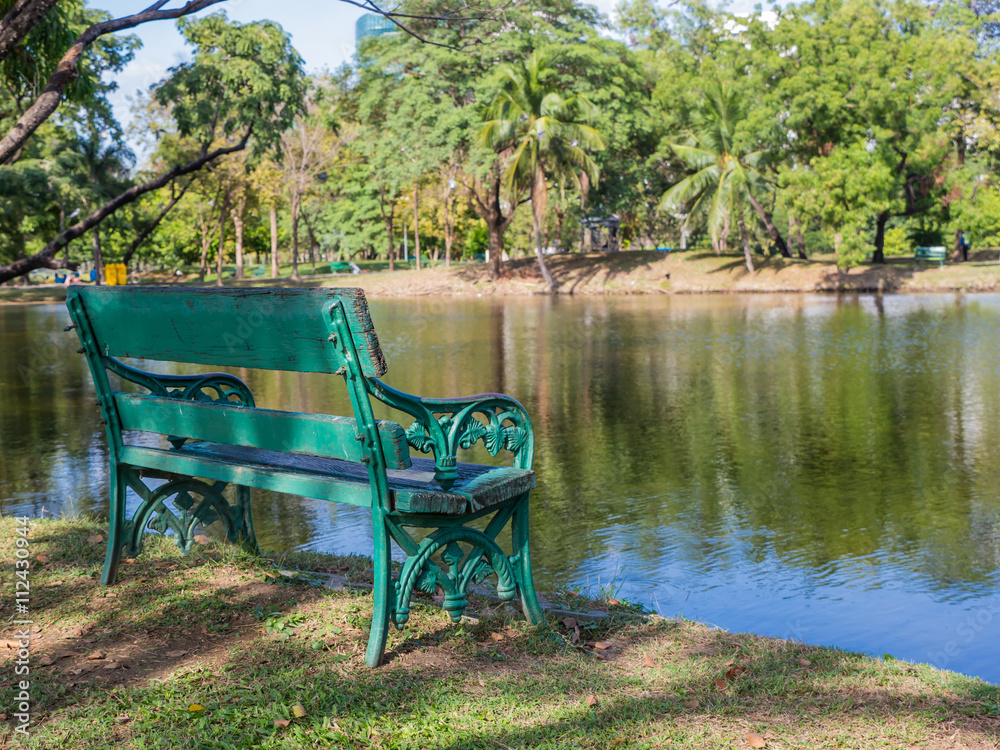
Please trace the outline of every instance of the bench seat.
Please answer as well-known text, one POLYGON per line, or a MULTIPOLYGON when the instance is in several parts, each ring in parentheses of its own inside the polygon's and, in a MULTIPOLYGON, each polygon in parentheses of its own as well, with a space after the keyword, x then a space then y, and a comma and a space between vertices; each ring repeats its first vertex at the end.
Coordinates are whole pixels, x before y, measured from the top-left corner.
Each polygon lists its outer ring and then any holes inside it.
MULTIPOLYGON (((178 473, 257 488, 286 492, 293 486, 304 496, 370 507, 371 496, 366 465, 355 462, 203 441, 187 442, 178 450, 123 446, 122 462, 136 467, 167 473, 178 473)), ((435 460, 413 457, 411 468, 387 470, 389 497, 393 511, 406 513, 464 515, 481 511, 517 497, 536 487, 535 473, 531 470, 462 463, 457 464, 458 479, 448 491, 442 490, 434 480, 435 460)))

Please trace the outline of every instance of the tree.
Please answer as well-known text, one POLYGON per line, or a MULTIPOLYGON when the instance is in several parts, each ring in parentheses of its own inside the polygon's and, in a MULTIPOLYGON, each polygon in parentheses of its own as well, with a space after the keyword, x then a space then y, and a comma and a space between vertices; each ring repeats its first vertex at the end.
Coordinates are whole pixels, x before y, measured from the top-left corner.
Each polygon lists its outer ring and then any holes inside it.
POLYGON ((587 123, 593 118, 592 105, 583 97, 561 94, 554 80, 553 59, 549 53, 536 50, 522 63, 503 66, 500 72, 500 89, 486 113, 486 121, 478 135, 481 146, 511 150, 502 177, 503 192, 511 203, 521 190, 527 190, 531 197, 536 259, 549 289, 554 292, 557 286, 544 261, 542 233, 547 207, 547 175, 579 182, 578 172, 584 172, 593 184, 598 182, 599 169, 586 151, 603 149, 605 144, 600 134, 587 123))
POLYGON ((739 128, 745 120, 745 106, 739 93, 728 84, 718 83, 707 88, 701 109, 695 114, 693 128, 685 142, 666 144, 670 151, 694 172, 670 188, 663 196, 661 207, 668 212, 682 211, 689 216, 704 216, 714 239, 732 219, 740 229, 746 265, 750 273, 754 271, 745 216, 747 210, 756 212, 772 237, 787 256, 788 251, 755 194, 761 195, 769 188, 760 170, 766 155, 763 151, 748 151, 746 133, 739 128))
POLYGON ((951 156, 964 148, 966 139, 961 122, 962 111, 953 107, 969 96, 969 78, 978 65, 972 35, 934 17, 928 5, 909 1, 867 0, 817 0, 779 10, 776 21, 756 15, 745 21, 743 67, 757 99, 752 116, 762 132, 769 124, 771 146, 786 153, 785 162, 806 169, 838 148, 855 149, 860 142, 889 167, 892 177, 883 207, 870 217, 874 230, 873 262, 882 263, 885 229, 891 219, 915 217, 941 208, 942 187, 951 156))

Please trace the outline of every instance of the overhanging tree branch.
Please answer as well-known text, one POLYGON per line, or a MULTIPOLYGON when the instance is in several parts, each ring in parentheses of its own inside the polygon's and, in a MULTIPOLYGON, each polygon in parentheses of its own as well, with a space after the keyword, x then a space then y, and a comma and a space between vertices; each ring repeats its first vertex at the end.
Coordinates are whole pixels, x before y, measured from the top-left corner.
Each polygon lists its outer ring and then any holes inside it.
MULTIPOLYGON (((95 24, 87 28, 76 40, 63 57, 42 92, 11 129, 0 141, 0 164, 9 164, 35 130, 53 114, 61 101, 64 90, 78 75, 77 65, 87 48, 101 36, 131 28, 152 21, 174 19, 194 13, 218 3, 223 0, 191 0, 180 8, 169 10, 159 10, 168 0, 159 0, 144 11, 125 17, 95 24)), ((32 26, 42 17, 37 15, 32 26)))
POLYGON ((37 268, 50 267, 67 267, 69 263, 53 261, 55 254, 67 244, 96 226, 104 219, 118 209, 134 201, 142 195, 165 186, 178 177, 194 172, 219 157, 246 149, 253 127, 249 127, 240 141, 232 146, 221 148, 208 152, 204 150, 196 159, 175 167, 156 178, 130 188, 119 195, 79 222, 61 233, 51 241, 38 253, 32 256, 18 260, 11 264, 0 268, 0 284, 37 268))

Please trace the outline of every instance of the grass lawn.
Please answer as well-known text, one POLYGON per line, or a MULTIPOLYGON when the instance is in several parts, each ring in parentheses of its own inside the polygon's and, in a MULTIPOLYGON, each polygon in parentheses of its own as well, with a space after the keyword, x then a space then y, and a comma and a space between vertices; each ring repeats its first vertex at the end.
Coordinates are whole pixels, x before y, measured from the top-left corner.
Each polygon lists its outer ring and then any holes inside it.
MULTIPOLYGON (((574 624, 553 620, 551 632, 530 628, 506 606, 476 600, 477 618, 454 626, 429 598, 417 605, 406 629, 391 634, 385 665, 373 671, 362 665, 371 600, 365 589, 330 590, 307 576, 283 577, 275 567, 322 570, 364 582, 368 560, 299 553, 269 560, 248 556, 235 547, 206 539, 185 559, 168 540, 151 535, 139 560, 124 563, 117 586, 103 589, 96 584, 103 555, 103 526, 92 521, 30 521, 31 725, 27 739, 14 735, 15 653, 4 639, 0 746, 39 748, 441 748, 895 748, 996 747, 1000 737, 1000 688, 931 667, 712 629, 687 621, 640 616, 628 603, 603 602, 611 616, 598 627, 578 622, 580 641, 573 644, 574 624)), ((16 520, 0 519, 1 586, 14 597, 16 520)), ((596 604, 568 591, 549 598, 578 609, 596 604)), ((9 606, 6 639, 17 638, 9 606)))

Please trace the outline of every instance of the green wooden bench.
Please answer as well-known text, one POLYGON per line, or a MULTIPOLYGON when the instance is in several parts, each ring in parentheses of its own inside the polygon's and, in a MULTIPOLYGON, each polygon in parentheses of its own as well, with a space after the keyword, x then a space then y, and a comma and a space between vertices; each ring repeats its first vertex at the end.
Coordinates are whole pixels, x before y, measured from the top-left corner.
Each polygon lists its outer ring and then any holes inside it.
POLYGON ((931 262, 937 262, 939 266, 943 266, 947 248, 939 246, 937 247, 917 247, 914 256, 914 264, 917 265, 924 261, 931 262))
POLYGON ((67 292, 67 305, 95 384, 109 442, 111 502, 108 546, 101 581, 105 586, 115 582, 123 548, 131 558, 140 553, 145 530, 172 531, 181 550, 190 551, 196 527, 221 521, 229 539, 256 549, 250 502, 251 487, 371 508, 373 532, 374 584, 373 618, 366 656, 368 666, 380 663, 390 622, 401 628, 407 620, 413 591, 443 591, 443 607, 456 622, 462 618, 469 585, 496 574, 498 596, 509 601, 519 595, 525 616, 535 625, 545 622, 534 591, 529 554, 529 491, 536 485, 532 464, 534 441, 530 418, 518 402, 499 393, 448 399, 418 398, 393 389, 379 380, 387 368, 361 289, 203 289, 72 287, 67 292), (342 377, 352 406, 352 417, 293 413, 257 408, 249 387, 232 374, 162 375, 134 368, 123 357, 217 366, 325 373, 342 377), (459 463, 455 454, 481 440, 493 456, 504 450, 513 454, 512 468, 459 463), (414 419, 409 427, 373 419, 372 397, 414 419), (391 578, 390 539, 407 555, 395 581, 391 578), (126 487, 142 500, 132 518, 125 518, 126 487), (498 533, 510 525, 512 554, 508 555, 497 542, 498 533), (161 448, 135 438, 133 431, 163 435, 161 448), (124 380, 141 388, 146 394, 124 392, 124 380), (409 529, 431 530, 418 543, 409 529), (487 518, 484 531, 467 523, 487 518), (222 495, 233 484, 233 502, 222 495), (411 449, 434 458, 410 457, 411 449))
POLYGON ((252 277, 261 277, 265 276, 266 272, 266 266, 262 264, 257 266, 256 266, 252 272, 252 277))

